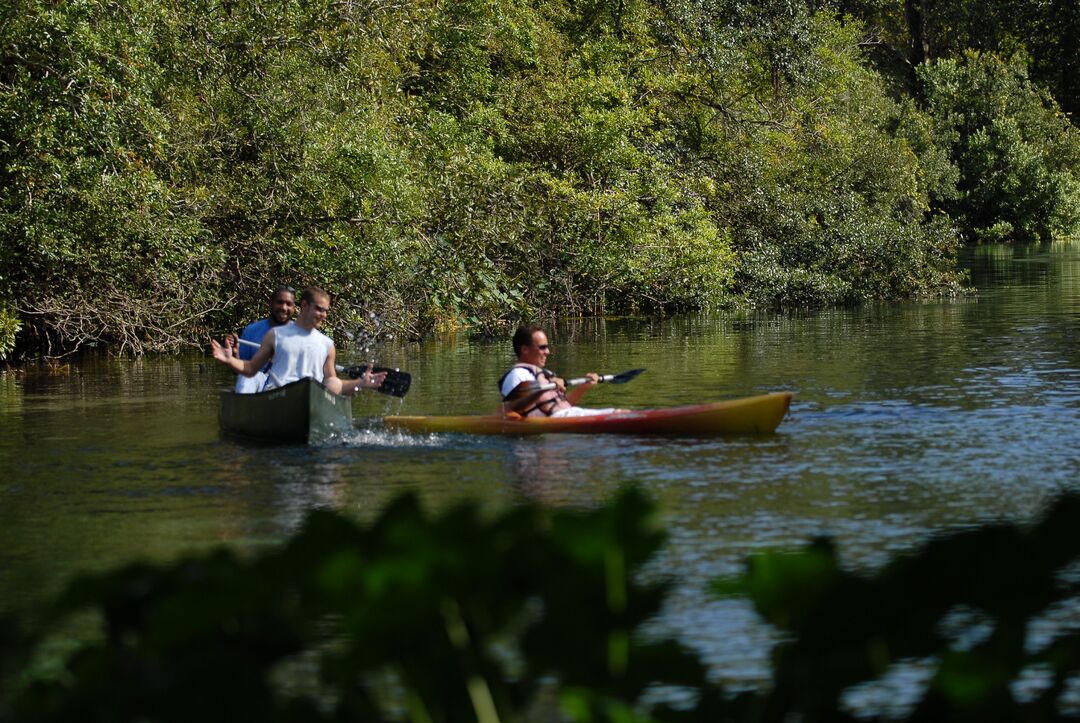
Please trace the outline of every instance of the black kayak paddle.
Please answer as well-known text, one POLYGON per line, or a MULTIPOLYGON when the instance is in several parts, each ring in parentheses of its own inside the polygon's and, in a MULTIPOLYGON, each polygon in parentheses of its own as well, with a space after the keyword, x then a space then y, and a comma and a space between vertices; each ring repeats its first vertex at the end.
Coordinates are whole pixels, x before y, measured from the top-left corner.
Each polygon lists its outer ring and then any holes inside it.
MULTIPOLYGON (((627 383, 646 370, 645 368, 639 368, 615 374, 600 375, 599 379, 599 383, 605 383, 620 384, 627 383)), ((587 383, 591 380, 585 377, 571 379, 566 381, 565 386, 570 387, 587 383)), ((538 381, 532 383, 529 388, 539 390, 546 390, 555 388, 555 384, 546 384, 538 381)))

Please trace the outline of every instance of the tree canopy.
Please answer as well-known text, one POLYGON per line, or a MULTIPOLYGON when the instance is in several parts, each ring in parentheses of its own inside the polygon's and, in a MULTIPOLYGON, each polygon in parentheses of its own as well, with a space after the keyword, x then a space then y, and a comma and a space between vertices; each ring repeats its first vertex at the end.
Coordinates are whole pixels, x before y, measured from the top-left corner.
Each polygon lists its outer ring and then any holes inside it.
POLYGON ((16 0, 0 13, 0 353, 61 355, 93 343, 136 354, 198 344, 263 312, 267 291, 280 283, 321 285, 335 296, 338 323, 357 324, 369 310, 410 335, 463 327, 486 331, 525 317, 568 314, 659 313, 729 304, 820 305, 955 291, 954 250, 962 239, 1029 239, 1071 233, 1076 226, 1078 138, 1055 98, 1071 104, 1075 39, 1066 15, 1011 15, 1005 2, 994 4, 996 35, 972 22, 959 35, 953 6, 919 10, 926 23, 904 24, 906 3, 781 0, 623 0, 616 2, 433 0, 200 0, 184 4, 140 0, 16 0), (927 26, 932 48, 905 82, 912 28, 927 26))

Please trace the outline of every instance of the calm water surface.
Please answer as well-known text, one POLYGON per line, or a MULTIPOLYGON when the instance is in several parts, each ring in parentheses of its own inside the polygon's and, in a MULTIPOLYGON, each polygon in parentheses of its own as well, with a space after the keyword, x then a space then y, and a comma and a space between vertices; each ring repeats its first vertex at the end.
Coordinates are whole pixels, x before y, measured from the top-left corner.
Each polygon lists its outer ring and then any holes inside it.
POLYGON ((636 482, 659 501, 672 539, 657 567, 678 576, 678 591, 658 625, 701 650, 724 681, 753 683, 766 677, 770 634, 742 600, 712 601, 700 590, 710 578, 737 572, 749 551, 797 545, 818 534, 832 535, 851 566, 872 567, 938 533, 997 519, 1029 520, 1056 491, 1077 487, 1080 435, 1080 248, 1057 246, 981 248, 964 256, 979 295, 961 300, 893 304, 793 315, 759 313, 582 323, 553 329, 551 367, 567 375, 648 367, 632 384, 597 388, 586 400, 596 406, 644 407, 682 404, 782 389, 796 392, 791 414, 775 435, 724 439, 592 438, 561 436, 526 439, 401 435, 384 432, 375 420, 384 413, 431 414, 490 411, 498 402, 495 381, 511 360, 508 342, 435 341, 384 349, 379 359, 412 372, 414 388, 403 402, 370 394, 355 401, 358 429, 337 445, 318 447, 252 447, 219 438, 216 420, 217 391, 231 384, 229 372, 199 356, 162 360, 82 362, 63 374, 0 375, 0 609, 27 609, 57 591, 71 573, 139 559, 165 560, 220 544, 249 548, 281 540, 314 508, 327 507, 367 519, 402 490, 416 490, 428 505, 440 508, 465 497, 483 499, 493 510, 526 498, 552 505, 594 505, 626 482, 636 482))

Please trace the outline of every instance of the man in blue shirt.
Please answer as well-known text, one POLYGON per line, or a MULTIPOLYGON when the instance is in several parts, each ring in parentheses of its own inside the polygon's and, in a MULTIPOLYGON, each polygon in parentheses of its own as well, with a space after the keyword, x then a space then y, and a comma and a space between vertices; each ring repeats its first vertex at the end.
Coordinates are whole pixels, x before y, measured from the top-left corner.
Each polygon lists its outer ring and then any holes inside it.
MULTIPOLYGON (((290 324, 296 307, 295 290, 291 286, 283 285, 276 288, 271 295, 269 316, 251 323, 244 328, 239 338, 245 341, 252 342, 255 346, 239 344, 234 336, 230 336, 225 342, 234 349, 234 354, 242 360, 248 360, 252 358, 269 329, 279 326, 290 324)), ((235 388, 237 393, 255 393, 261 391, 266 379, 266 372, 270 365, 268 363, 265 368, 250 377, 238 375, 235 388)))

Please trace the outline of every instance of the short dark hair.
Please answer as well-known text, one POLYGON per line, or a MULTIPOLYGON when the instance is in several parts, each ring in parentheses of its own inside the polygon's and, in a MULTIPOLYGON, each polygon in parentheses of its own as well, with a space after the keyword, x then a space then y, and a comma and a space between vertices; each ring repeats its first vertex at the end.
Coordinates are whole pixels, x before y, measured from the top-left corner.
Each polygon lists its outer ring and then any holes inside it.
POLYGON ((543 330, 540 326, 534 325, 522 325, 516 331, 513 337, 512 342, 515 356, 519 355, 522 348, 532 344, 533 337, 534 333, 543 330))
POLYGON ((296 293, 296 289, 289 285, 278 285, 272 292, 270 299, 272 300, 276 298, 278 294, 285 292, 291 294, 295 299, 296 293))
POLYGON ((308 286, 301 294, 301 302, 314 303, 316 296, 325 298, 329 301, 330 295, 325 291, 319 287, 315 286, 308 286))

